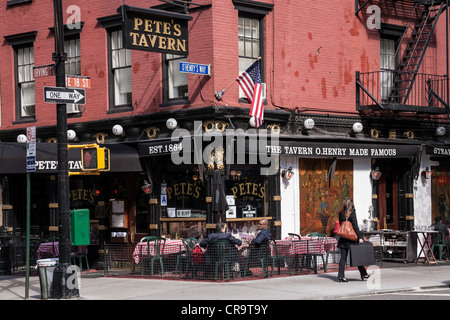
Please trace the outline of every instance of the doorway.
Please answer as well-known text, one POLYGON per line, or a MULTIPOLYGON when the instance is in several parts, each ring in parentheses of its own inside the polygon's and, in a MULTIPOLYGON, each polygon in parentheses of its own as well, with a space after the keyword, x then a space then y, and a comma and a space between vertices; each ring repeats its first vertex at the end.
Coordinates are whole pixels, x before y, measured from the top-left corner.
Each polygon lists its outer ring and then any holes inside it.
POLYGON ((377 164, 382 174, 378 182, 379 215, 380 229, 407 230, 407 216, 413 216, 413 196, 411 166, 409 159, 392 159, 386 160, 377 160, 377 164))

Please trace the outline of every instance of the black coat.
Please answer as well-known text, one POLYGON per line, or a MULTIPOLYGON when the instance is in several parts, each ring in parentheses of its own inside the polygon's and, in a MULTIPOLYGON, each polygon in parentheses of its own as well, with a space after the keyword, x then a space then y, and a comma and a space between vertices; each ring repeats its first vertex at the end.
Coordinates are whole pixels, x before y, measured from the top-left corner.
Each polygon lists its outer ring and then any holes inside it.
MULTIPOLYGON (((358 225, 357 221, 356 212, 353 210, 348 219, 352 224, 354 230, 358 237, 358 240, 363 238, 363 236, 360 231, 358 225)), ((356 244, 357 242, 342 238, 339 238, 337 247, 339 248, 343 248, 347 249, 349 248, 351 244, 356 244)), ((341 215, 340 214, 339 219, 340 224, 341 224, 345 221, 345 217, 341 217, 341 215)))
POLYGON ((215 243, 219 240, 227 240, 231 243, 229 244, 239 245, 239 247, 242 243, 242 241, 232 236, 230 233, 216 232, 217 233, 212 233, 208 235, 208 237, 202 240, 199 245, 205 248, 209 245, 213 245, 215 243))

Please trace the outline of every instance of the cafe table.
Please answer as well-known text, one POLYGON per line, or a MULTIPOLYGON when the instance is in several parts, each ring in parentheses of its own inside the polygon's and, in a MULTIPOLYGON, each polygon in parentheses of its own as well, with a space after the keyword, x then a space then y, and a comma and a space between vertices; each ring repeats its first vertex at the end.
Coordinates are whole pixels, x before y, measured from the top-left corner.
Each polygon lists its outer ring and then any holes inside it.
MULTIPOLYGON (((300 239, 292 239, 276 240, 275 242, 277 247, 278 255, 283 256, 291 256, 295 258, 295 260, 306 255, 323 255, 328 252, 332 252, 336 251, 337 243, 336 239, 332 237, 328 237, 324 240, 311 239, 310 237, 303 237, 300 239)), ((317 270, 315 267, 314 270, 317 274, 317 270)), ((272 246, 271 248, 273 254, 274 254, 272 246)))
MULTIPOLYGON (((39 245, 39 247, 37 251, 37 258, 40 259, 43 257, 47 257, 51 255, 53 257, 58 257, 59 255, 59 242, 44 242, 39 245)), ((84 246, 76 246, 76 249, 77 253, 83 254, 87 254, 88 250, 87 246, 83 245, 84 246)))
POLYGON ((433 264, 438 265, 432 249, 432 244, 434 240, 439 233, 438 231, 426 230, 414 230, 410 233, 417 233, 417 240, 420 246, 420 250, 418 255, 415 261, 416 265, 419 262, 428 263, 428 265, 433 264))
MULTIPOLYGON (((139 264, 140 260, 145 256, 155 256, 154 247, 154 243, 150 242, 151 243, 145 242, 138 242, 133 252, 132 256, 136 264, 139 264)), ((184 245, 182 239, 178 240, 166 240, 162 250, 163 255, 175 254, 180 252, 184 250, 184 245)))

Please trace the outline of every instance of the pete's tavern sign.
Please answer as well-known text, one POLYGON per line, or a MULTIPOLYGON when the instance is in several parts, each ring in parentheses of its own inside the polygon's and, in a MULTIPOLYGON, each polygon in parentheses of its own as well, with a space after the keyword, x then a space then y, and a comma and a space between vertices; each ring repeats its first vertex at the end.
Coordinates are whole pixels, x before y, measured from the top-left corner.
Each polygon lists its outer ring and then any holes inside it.
POLYGON ((176 13, 155 9, 148 9, 124 5, 117 10, 123 14, 123 42, 125 48, 139 50, 165 53, 169 53, 181 55, 188 55, 189 48, 188 45, 188 21, 193 18, 188 15, 176 13))

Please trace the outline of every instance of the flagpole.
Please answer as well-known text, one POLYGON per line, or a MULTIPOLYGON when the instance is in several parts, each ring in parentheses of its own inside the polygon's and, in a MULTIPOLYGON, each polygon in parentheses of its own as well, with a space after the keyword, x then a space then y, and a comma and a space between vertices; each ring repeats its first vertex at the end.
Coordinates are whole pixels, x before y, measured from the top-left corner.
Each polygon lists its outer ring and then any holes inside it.
MULTIPOLYGON (((234 80, 224 89, 220 92, 219 93, 216 89, 215 94, 215 96, 217 100, 221 101, 222 99, 222 97, 226 90, 233 85, 236 81, 236 79, 234 80)), ((257 61, 259 61, 263 58, 259 57, 258 56, 257 61)))

